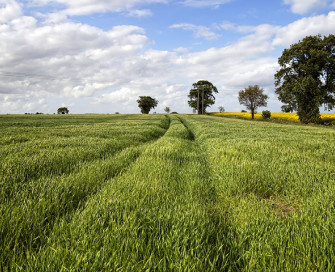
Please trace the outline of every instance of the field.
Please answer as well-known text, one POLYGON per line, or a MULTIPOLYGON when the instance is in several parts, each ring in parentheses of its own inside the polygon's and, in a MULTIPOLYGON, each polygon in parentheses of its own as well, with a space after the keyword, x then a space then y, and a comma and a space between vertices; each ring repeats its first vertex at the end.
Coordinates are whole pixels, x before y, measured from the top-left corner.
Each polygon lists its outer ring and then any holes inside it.
POLYGON ((335 271, 335 129, 328 127, 248 121, 238 119, 191 115, 123 115, 11 116, 0 116, 0 185, 0 271, 335 271))
MULTIPOLYGON (((271 113, 271 118, 272 120, 283 121, 296 122, 296 123, 300 122, 299 119, 298 115, 295 113, 279 113, 273 112, 275 113, 271 113)), ((216 112, 218 113, 213 113, 210 115, 218 116, 231 117, 246 118, 250 119, 251 117, 251 113, 249 112, 226 112, 220 113, 216 112)), ((335 125, 335 113, 321 113, 321 119, 325 122, 329 124, 335 125)), ((261 119, 262 118, 262 114, 263 113, 259 112, 255 114, 255 118, 257 119, 261 119)))

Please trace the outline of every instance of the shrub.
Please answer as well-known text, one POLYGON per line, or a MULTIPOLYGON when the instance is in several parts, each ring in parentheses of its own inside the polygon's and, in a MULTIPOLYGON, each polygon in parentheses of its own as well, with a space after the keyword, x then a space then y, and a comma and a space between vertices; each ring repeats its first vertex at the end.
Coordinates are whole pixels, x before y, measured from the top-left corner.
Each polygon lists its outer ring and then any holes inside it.
POLYGON ((262 118, 265 119, 270 119, 271 115, 271 112, 267 110, 263 110, 265 111, 262 111, 262 118))
POLYGON ((245 110, 241 110, 242 113, 248 112, 245 110))

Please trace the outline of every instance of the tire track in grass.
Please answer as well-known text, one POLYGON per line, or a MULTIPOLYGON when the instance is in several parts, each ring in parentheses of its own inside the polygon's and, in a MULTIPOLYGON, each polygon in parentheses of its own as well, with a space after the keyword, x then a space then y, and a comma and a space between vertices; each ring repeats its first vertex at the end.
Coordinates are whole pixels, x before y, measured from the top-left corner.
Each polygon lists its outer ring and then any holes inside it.
POLYGON ((184 126, 187 130, 188 132, 188 136, 189 140, 193 141, 195 140, 195 136, 193 132, 189 127, 189 126, 185 120, 179 117, 177 117, 178 119, 184 126))
POLYGON ((36 255, 22 263, 36 270, 73 271, 140 271, 148 270, 161 271, 208 271, 223 270, 227 268, 231 248, 229 227, 220 215, 212 210, 216 199, 215 187, 211 183, 211 179, 204 154, 196 139, 191 140, 187 123, 176 117, 171 117, 172 121, 169 129, 162 138, 147 147, 123 175, 111 179, 101 191, 90 198, 86 203, 85 209, 76 213, 70 222, 62 220, 57 223, 49 240, 36 255))
MULTIPOLYGON (((39 249, 46 243, 55 223, 60 220, 69 221, 74 211, 80 210, 85 206, 85 202, 102 188, 107 180, 116 176, 120 175, 128 169, 136 160, 150 142, 134 147, 129 147, 114 155, 103 160, 97 160, 93 162, 85 162, 80 164, 80 171, 73 172, 68 175, 54 177, 45 177, 31 182, 29 190, 22 190, 15 195, 15 199, 7 199, 0 207, 1 218, 0 225, 0 269, 15 269, 17 263, 37 253, 39 249)), ((169 126, 169 119, 167 123, 169 126)))
POLYGON ((144 123, 143 131, 135 131, 135 133, 124 137, 118 136, 117 138, 105 139, 81 136, 78 138, 70 139, 62 138, 57 143, 58 137, 37 142, 24 144, 11 150, 8 155, 0 158, 0 185, 2 189, 0 192, 0 200, 3 201, 7 198, 11 198, 29 182, 32 180, 37 180, 46 176, 51 177, 70 173, 79 170, 79 164, 85 162, 91 162, 100 159, 107 158, 127 147, 134 146, 153 140, 155 140, 164 135, 169 125, 168 117, 166 115, 162 121, 153 128, 144 123))

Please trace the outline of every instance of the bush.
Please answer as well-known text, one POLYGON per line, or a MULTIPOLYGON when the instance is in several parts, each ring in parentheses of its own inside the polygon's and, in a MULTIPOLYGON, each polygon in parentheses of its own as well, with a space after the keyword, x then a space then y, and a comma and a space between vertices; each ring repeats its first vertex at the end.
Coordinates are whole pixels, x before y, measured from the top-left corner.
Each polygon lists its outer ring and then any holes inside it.
POLYGON ((271 115, 271 112, 267 110, 263 111, 262 112, 262 118, 265 119, 270 119, 271 115))
POLYGON ((242 113, 246 113, 248 111, 244 110, 241 110, 242 113))

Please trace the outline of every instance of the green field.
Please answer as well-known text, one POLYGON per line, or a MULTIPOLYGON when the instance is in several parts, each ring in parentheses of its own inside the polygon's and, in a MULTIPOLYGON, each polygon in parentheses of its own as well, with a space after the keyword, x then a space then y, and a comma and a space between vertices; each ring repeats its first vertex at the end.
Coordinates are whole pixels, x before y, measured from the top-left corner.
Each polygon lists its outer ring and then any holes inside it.
POLYGON ((67 115, 13 116, 0 116, 0 214, 0 271, 335 271, 335 129, 318 126, 308 126, 193 115, 67 115))

